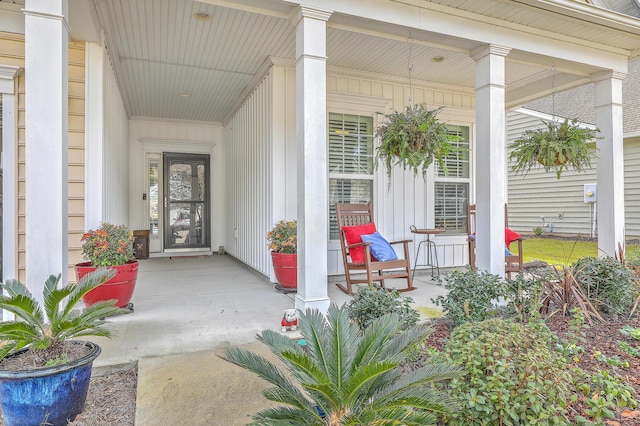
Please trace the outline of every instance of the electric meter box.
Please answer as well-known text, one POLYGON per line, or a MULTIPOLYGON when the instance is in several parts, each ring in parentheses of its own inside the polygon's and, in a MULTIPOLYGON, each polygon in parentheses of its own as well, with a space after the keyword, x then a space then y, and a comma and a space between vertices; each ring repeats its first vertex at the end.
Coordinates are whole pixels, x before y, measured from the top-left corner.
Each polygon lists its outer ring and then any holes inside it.
POLYGON ((597 200, 597 184, 593 183, 595 184, 584 184, 584 203, 595 203, 597 200))

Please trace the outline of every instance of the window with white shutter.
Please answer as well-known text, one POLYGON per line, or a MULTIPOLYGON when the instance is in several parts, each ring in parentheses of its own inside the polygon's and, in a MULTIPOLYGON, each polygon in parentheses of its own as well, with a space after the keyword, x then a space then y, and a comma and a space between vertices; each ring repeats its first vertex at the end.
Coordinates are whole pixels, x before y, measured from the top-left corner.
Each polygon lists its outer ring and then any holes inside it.
POLYGON ((374 161, 373 132, 373 117, 348 114, 330 113, 328 127, 329 150, 328 154, 329 180, 329 225, 330 239, 334 240, 339 238, 337 225, 335 203, 368 203, 372 201, 374 161))
POLYGON ((434 188, 434 203, 435 227, 445 227, 450 233, 467 233, 467 207, 469 200, 470 174, 470 154, 469 127, 463 126, 449 126, 450 133, 459 137, 458 141, 452 143, 455 148, 444 160, 448 173, 436 165, 436 170, 434 188))

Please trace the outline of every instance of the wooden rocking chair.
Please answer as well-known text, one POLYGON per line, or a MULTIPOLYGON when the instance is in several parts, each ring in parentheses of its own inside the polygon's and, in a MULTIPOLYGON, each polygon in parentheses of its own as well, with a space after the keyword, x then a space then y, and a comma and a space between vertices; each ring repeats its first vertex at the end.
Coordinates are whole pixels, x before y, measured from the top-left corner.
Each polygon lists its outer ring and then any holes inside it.
MULTIPOLYGON (((545 267, 547 263, 538 261, 525 263, 523 260, 523 238, 519 237, 511 242, 517 244, 518 250, 517 254, 505 254, 505 274, 510 279, 512 273, 522 273, 527 269, 545 267)), ((469 233, 468 243, 469 249, 469 263, 471 269, 475 269, 476 249, 475 233, 476 227, 476 204, 468 205, 467 216, 467 229, 469 233)), ((505 230, 508 230, 508 211, 506 203, 505 206, 505 230)))
POLYGON ((340 283, 336 284, 339 289, 349 295, 353 294, 352 284, 367 284, 372 287, 374 282, 379 282, 381 288, 386 288, 383 280, 388 279, 402 278, 407 280, 407 288, 398 289, 398 291, 408 291, 416 289, 412 284, 412 280, 409 256, 408 244, 411 240, 393 241, 388 244, 403 244, 404 250, 404 259, 379 261, 372 257, 370 248, 371 242, 361 242, 348 245, 344 227, 362 226, 370 225, 375 228, 373 220, 371 204, 336 204, 337 221, 345 273, 346 287, 340 283), (364 248, 364 258, 362 262, 354 263, 351 255, 353 249, 364 248), (355 277, 351 274, 364 275, 364 277, 355 277))

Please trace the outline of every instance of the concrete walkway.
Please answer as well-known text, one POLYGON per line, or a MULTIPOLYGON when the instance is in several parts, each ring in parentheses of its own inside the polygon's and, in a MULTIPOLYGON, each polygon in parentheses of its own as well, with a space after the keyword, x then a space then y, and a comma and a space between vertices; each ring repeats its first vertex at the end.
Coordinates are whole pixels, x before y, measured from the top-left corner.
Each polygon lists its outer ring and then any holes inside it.
MULTIPOLYGON (((279 330, 283 311, 294 307, 294 294, 284 294, 275 290, 265 277, 246 267, 231 257, 214 255, 200 258, 161 258, 141 260, 138 281, 132 301, 134 305, 134 313, 110 319, 114 339, 90 338, 102 347, 102 354, 94 363, 95 375, 132 367, 138 362, 138 393, 136 417, 136 426, 189 425, 242 425, 248 423, 252 414, 266 407, 268 403, 259 392, 266 385, 254 375, 219 358, 216 354, 229 345, 245 345, 252 350, 270 355, 264 346, 256 342, 255 335, 266 329, 279 330)), ((433 306, 430 300, 446 291, 432 282, 429 275, 416 275, 417 290, 403 294, 412 298, 416 308, 433 306)), ((352 299, 328 283, 331 302, 341 305, 352 299)))

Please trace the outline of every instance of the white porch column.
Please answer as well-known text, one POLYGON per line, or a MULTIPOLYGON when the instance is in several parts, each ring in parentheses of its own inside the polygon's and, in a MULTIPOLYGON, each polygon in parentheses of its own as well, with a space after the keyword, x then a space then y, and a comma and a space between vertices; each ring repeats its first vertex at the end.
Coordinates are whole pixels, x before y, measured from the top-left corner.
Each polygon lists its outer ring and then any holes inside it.
POLYGON ((486 271, 501 277, 505 276, 504 253, 504 206, 506 198, 506 125, 505 102, 505 58, 510 49, 501 46, 489 45, 477 49, 471 54, 476 64, 476 143, 475 147, 476 159, 476 198, 477 210, 476 265, 479 270, 486 271))
POLYGON ((68 254, 68 204, 67 154, 68 136, 68 24, 66 19, 68 15, 67 0, 27 0, 25 10, 25 46, 26 98, 25 103, 26 171, 26 281, 35 297, 42 301, 42 288, 49 275, 62 273, 62 282, 67 282, 68 254))
MULTIPOLYGON (((17 121, 15 87, 15 79, 21 70, 16 66, 0 66, 0 99, 2 106, 0 117, 2 124, 2 197, 3 201, 2 210, 2 274, 1 281, 18 278, 17 237, 18 226, 17 221, 17 203, 18 199, 17 192, 18 181, 17 164, 17 148, 16 125, 17 121)), ((7 319, 5 311, 3 319, 7 319)))
POLYGON ((597 189, 598 256, 615 256, 618 252, 618 243, 624 250, 625 244, 624 185, 623 130, 622 81, 627 74, 614 71, 601 73, 592 76, 595 86, 596 125, 600 130, 601 139, 597 139, 597 189))
POLYGON ((296 28, 296 125, 298 185, 297 189, 298 253, 298 284, 295 307, 303 312, 308 308, 316 308, 325 313, 330 304, 327 285, 328 212, 327 189, 328 174, 327 169, 326 78, 326 22, 332 13, 326 11, 302 7, 298 9, 294 21, 296 28))

